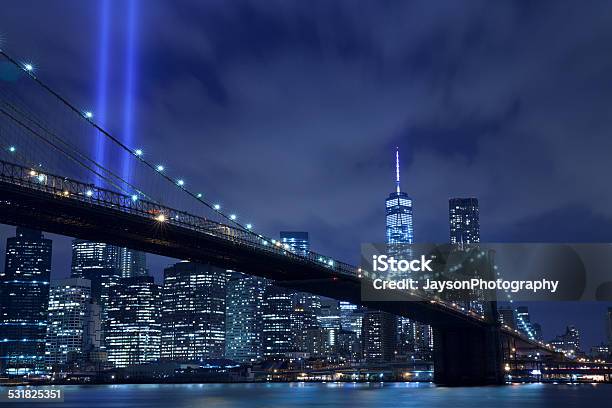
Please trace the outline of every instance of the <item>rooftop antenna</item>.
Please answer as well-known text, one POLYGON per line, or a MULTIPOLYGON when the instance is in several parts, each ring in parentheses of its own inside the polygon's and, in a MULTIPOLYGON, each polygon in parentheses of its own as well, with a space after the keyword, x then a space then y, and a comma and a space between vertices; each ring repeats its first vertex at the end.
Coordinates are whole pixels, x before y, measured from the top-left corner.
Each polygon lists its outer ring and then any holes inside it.
POLYGON ((400 193, 400 175, 399 156, 399 147, 396 147, 396 192, 399 193, 400 193))

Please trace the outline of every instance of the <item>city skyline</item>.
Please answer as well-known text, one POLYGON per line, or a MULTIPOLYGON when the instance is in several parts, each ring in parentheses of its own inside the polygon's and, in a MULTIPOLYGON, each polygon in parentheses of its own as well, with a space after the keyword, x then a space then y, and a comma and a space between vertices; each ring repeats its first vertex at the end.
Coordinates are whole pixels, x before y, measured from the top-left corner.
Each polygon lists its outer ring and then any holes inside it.
MULTIPOLYGON (((246 4, 189 6, 194 18, 159 4, 140 8, 108 2, 105 16, 81 6, 59 16, 53 32, 71 58, 57 58, 45 36, 26 34, 8 18, 0 46, 19 57, 23 72, 38 76, 79 104, 76 117, 101 125, 128 146, 128 151, 181 189, 202 192, 210 207, 254 232, 277 238, 300 254, 310 249, 357 265, 360 243, 449 242, 465 244, 480 242, 612 242, 612 214, 606 204, 612 197, 607 188, 591 189, 592 181, 611 170, 604 153, 612 147, 607 136, 608 116, 599 106, 607 76, 581 66, 612 67, 612 58, 600 56, 609 39, 593 11, 556 9, 554 13, 542 13, 539 7, 480 5, 460 9, 444 4, 424 26, 405 27, 410 20, 432 12, 422 5, 395 6, 408 20, 389 25, 389 31, 374 30, 376 23, 389 18, 388 11, 371 5, 366 19, 351 6, 337 9, 289 5, 280 14, 276 8, 246 4), (566 47, 545 47, 558 39, 548 31, 569 23, 579 26, 583 19, 595 20, 593 26, 576 37, 562 35, 566 47), (500 51, 490 62, 491 75, 474 75, 488 49, 500 51), (76 37, 65 27, 76 21, 86 28, 76 37), (162 15, 167 24, 158 32, 150 29, 154 24, 162 15), (173 36, 180 20, 189 36, 173 36), (571 69, 550 70, 549 59, 571 69), (299 30, 293 29, 292 16, 304 22, 299 30), (395 149, 394 172, 387 157, 395 149), (400 149, 404 165, 400 189, 400 149), (83 48, 84 39, 97 46, 83 48), (500 20, 497 13, 515 17, 500 20), (405 40, 418 33, 419 41, 405 40)), ((118 366, 154 360, 192 340, 164 339, 163 323, 152 305, 163 299, 162 279, 201 279, 196 290, 209 290, 210 271, 179 274, 178 260, 95 243, 84 242, 43 232, 50 245, 45 274, 51 274, 52 300, 72 296, 73 292, 52 286, 59 278, 87 278, 87 254, 109 250, 114 253, 112 264, 94 266, 108 269, 109 275, 90 284, 72 283, 81 293, 89 290, 100 303, 102 320, 108 318, 109 357, 118 366), (123 346, 141 342, 131 322, 149 332, 143 355, 125 355, 123 346), (146 309, 151 325, 123 309, 134 306, 146 309)), ((334 325, 347 319, 339 306, 322 305, 320 298, 268 285, 262 290, 262 349, 236 352, 248 360, 259 354, 272 357, 345 342, 351 355, 355 337, 334 325), (328 314, 314 319, 309 307, 328 314)), ((570 352, 579 342, 585 351, 609 338, 609 303, 528 303, 502 315, 531 338, 551 341, 570 352)), ((209 334, 182 332, 217 358, 227 351, 225 320, 218 320, 209 334)), ((134 169, 124 153, 114 156, 104 143, 92 143, 87 153, 129 178, 134 169)), ((383 327, 404 330, 379 312, 369 312, 349 323, 369 333, 383 327)), ((391 356, 391 330, 385 330, 366 348, 373 351, 372 361, 391 356)), ((167 296, 166 313, 179 322, 186 319, 167 296)), ((430 343, 432 330, 407 327, 403 337, 419 334, 430 343)), ((13 237, 14 228, 1 225, 0 251, 4 257, 5 238, 13 237)), ((41 5, 28 22, 52 15, 57 12, 41 5)), ((8 131, 6 151, 19 154, 32 146, 15 146, 8 131)), ((200 305, 211 313, 220 313, 220 303, 200 305)), ((131 187, 126 201, 145 202, 131 187)), ((259 288, 236 285, 235 290, 259 294, 259 288)), ((10 71, 0 64, 0 75, 10 84, 10 71)), ((10 12, 19 15, 27 10, 15 2, 10 12)), ((248 324, 237 318, 233 333, 248 324)), ((75 347, 82 339, 71 338, 68 347, 75 347)), ((233 305, 240 305, 240 294, 234 294, 233 305)), ((74 324, 55 316, 57 324, 74 324)), ((233 348, 248 348, 250 340, 233 348)))

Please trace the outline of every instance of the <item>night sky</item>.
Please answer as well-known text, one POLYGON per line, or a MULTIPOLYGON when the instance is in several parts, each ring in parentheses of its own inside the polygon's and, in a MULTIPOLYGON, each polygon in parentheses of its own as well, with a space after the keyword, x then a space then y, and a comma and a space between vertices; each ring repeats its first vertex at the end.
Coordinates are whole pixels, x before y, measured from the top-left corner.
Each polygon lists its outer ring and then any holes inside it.
MULTIPOLYGON (((394 148, 399 145, 402 159, 402 188, 413 197, 416 242, 447 242, 449 196, 476 196, 480 201, 482 242, 612 242, 612 189, 608 180, 612 170, 612 52, 612 2, 602 1, 493 2, 489 1, 187 1, 104 0, 85 2, 78 0, 49 1, 3 0, 0 15, 0 46, 15 57, 34 63, 38 75, 78 104, 99 110, 104 6, 109 11, 106 128, 175 168, 192 184, 199 184, 208 196, 249 219, 258 230, 275 237, 281 229, 310 231, 313 250, 356 263, 361 242, 384 242, 384 200, 394 187, 394 148)), ((582 332, 587 347, 603 340, 605 303, 529 304, 534 320, 542 323, 546 340, 563 331, 566 324, 575 324, 582 332)), ((69 238, 55 237, 53 277, 69 274, 69 238)), ((149 257, 149 268, 158 279, 169 258, 149 257)), ((13 228, 0 228, 1 251, 13 228)))

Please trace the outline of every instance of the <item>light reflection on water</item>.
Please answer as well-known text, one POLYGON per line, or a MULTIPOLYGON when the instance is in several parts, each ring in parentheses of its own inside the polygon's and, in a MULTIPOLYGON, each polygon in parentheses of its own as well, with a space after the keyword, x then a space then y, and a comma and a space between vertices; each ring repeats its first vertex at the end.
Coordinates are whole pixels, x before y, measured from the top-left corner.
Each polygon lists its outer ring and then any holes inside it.
MULTIPOLYGON (((549 384, 527 384, 496 387, 447 388, 427 383, 339 383, 329 382, 324 384, 318 383, 198 384, 147 384, 125 385, 63 386, 65 403, 37 403, 34 407, 79 408, 153 408, 168 407, 173 408, 196 407, 332 407, 344 406, 350 408, 367 407, 448 407, 453 408, 476 407, 484 408, 493 407, 587 407, 592 408, 609 406, 612 395, 612 385, 606 384, 557 385, 549 384)), ((23 403, 2 405, 23 407, 23 403)))

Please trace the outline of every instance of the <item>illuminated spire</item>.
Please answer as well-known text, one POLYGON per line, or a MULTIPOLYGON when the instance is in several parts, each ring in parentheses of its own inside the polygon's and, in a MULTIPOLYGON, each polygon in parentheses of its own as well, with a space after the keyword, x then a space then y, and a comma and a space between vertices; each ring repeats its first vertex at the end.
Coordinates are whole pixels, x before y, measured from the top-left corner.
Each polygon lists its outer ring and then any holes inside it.
POLYGON ((396 147, 396 189, 397 193, 400 193, 400 174, 399 155, 399 147, 396 147))

